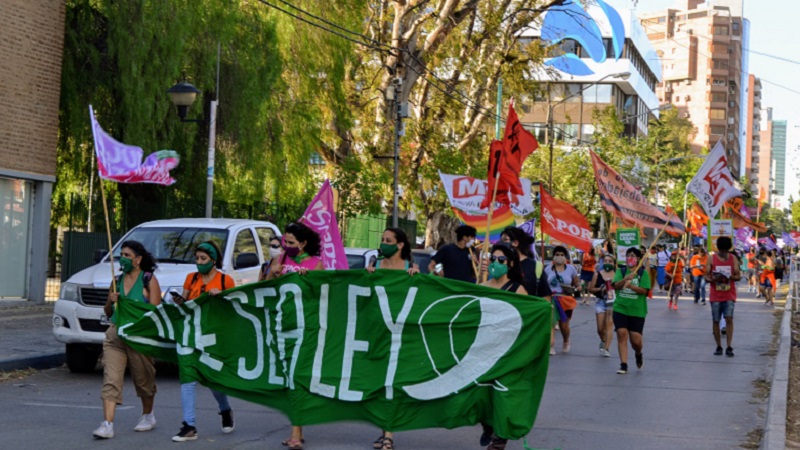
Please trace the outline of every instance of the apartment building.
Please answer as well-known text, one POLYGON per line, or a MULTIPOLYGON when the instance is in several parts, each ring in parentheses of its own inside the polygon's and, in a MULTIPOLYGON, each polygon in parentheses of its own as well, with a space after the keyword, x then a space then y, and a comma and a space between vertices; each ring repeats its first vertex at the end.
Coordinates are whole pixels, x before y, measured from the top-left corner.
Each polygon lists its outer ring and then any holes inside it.
POLYGON ((729 167, 734 174, 744 175, 747 163, 746 140, 754 134, 749 126, 747 58, 743 54, 743 45, 749 38, 749 22, 741 16, 741 1, 710 0, 705 2, 698 0, 681 0, 676 7, 653 13, 640 14, 639 18, 649 39, 662 61, 663 81, 655 89, 660 102, 674 105, 684 117, 689 118, 698 129, 692 145, 694 151, 699 153, 702 148, 712 148, 720 139, 727 150, 729 167))
POLYGON ((625 134, 631 136, 646 136, 649 120, 658 117, 659 102, 654 90, 661 80, 661 65, 636 16, 632 11, 614 8, 602 2, 586 5, 585 11, 577 1, 545 13, 541 23, 535 23, 520 36, 523 44, 539 40, 554 48, 545 62, 547 69, 532 75, 542 88, 536 97, 517 101, 517 109, 521 122, 543 143, 548 142, 548 113, 552 105, 555 144, 567 146, 576 146, 591 143, 594 132, 593 113, 613 104, 625 125, 625 134))
POLYGON ((763 126, 760 131, 760 146, 759 155, 757 159, 758 173, 758 190, 752 190, 755 192, 764 192, 766 196, 765 199, 771 206, 773 197, 772 191, 773 167, 772 148, 773 130, 774 124, 772 116, 772 108, 765 108, 765 115, 762 119, 763 126))
POLYGON ((744 156, 742 161, 744 169, 744 174, 749 181, 751 191, 758 192, 759 177, 769 177, 769 167, 760 167, 759 162, 761 147, 761 113, 762 85, 760 79, 751 74, 748 75, 747 102, 747 117, 746 124, 747 130, 744 142, 744 156))

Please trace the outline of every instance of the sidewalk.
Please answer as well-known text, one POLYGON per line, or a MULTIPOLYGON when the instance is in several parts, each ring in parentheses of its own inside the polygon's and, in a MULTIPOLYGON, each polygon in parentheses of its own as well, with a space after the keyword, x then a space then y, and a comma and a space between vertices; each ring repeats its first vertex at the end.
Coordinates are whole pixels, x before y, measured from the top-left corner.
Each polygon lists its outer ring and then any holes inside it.
POLYGON ((0 300, 0 371, 18 370, 30 367, 40 369, 55 367, 65 363, 65 346, 54 339, 52 331, 53 302, 42 305, 36 305, 26 301, 0 300))

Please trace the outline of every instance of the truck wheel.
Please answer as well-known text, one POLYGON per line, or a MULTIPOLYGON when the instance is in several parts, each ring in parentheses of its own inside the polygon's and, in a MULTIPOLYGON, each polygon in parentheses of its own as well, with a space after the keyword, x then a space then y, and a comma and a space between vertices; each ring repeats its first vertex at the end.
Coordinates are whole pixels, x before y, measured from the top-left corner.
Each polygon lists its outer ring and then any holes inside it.
POLYGON ((76 373, 86 373, 94 371, 97 365, 98 359, 101 352, 85 345, 75 344, 66 344, 66 359, 67 365, 70 371, 76 373))

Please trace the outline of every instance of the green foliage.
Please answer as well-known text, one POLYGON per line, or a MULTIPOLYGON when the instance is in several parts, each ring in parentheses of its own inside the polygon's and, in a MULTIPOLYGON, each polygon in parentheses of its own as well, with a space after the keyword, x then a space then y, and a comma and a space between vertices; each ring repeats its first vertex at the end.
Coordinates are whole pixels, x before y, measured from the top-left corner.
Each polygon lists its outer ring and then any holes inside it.
POLYGON ((800 228, 800 201, 796 201, 792 203, 791 211, 792 219, 794 226, 800 228))

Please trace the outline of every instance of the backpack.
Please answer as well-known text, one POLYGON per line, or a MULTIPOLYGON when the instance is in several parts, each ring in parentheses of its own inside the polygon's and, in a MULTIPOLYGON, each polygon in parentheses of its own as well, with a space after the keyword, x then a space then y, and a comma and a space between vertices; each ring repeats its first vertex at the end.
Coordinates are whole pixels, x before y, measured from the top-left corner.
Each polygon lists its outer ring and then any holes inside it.
MULTIPOLYGON (((225 289, 225 284, 226 276, 225 274, 220 272, 222 276, 221 285, 221 290, 224 291, 225 289)), ((197 281, 199 276, 199 272, 195 272, 193 275, 191 284, 194 285, 197 281)))

